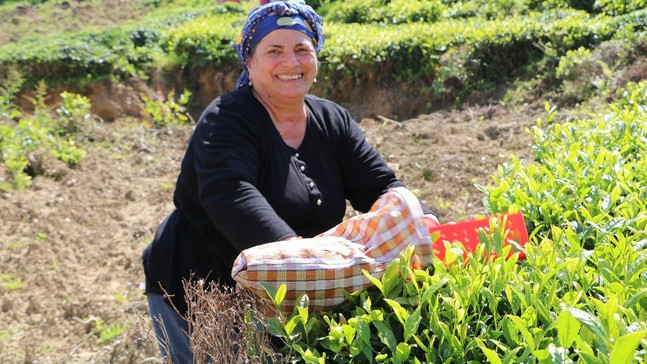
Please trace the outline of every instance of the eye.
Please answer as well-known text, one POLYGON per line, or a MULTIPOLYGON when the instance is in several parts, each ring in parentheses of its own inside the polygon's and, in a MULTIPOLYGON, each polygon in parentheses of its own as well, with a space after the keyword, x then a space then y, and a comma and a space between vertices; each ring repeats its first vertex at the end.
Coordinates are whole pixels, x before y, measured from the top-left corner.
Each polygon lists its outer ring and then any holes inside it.
POLYGON ((275 49, 271 49, 267 51, 267 54, 272 55, 279 55, 281 53, 279 49, 273 48, 275 49))

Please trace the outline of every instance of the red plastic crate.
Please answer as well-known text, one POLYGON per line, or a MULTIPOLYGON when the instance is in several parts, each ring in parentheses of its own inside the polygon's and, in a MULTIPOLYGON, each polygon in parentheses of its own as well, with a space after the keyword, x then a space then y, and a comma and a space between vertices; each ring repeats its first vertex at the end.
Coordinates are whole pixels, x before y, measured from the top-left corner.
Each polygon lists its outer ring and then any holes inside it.
MULTIPOLYGON (((474 219, 434 226, 428 229, 432 237, 434 232, 440 232, 440 236, 435 239, 432 245, 435 257, 440 260, 445 261, 445 250, 444 241, 448 241, 452 243, 457 241, 462 243, 465 249, 464 254, 465 258, 468 252, 474 251, 479 242, 479 229, 482 228, 489 233, 490 220, 491 216, 478 219, 474 219)), ((495 215, 502 219, 507 218, 506 227, 509 231, 505 245, 510 245, 509 240, 515 241, 519 246, 523 247, 528 241, 528 235, 523 215, 521 212, 511 214, 501 214, 495 215)), ((519 254, 520 259, 525 259, 525 254, 521 251, 519 254)), ((509 255, 517 251, 514 245, 509 255)))

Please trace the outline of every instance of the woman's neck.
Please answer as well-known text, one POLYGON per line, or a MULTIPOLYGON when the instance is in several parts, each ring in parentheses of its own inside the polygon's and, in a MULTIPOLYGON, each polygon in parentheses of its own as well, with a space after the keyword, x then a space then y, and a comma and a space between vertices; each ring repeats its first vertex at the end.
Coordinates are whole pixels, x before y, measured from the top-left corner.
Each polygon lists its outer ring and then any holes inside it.
POLYGON ((264 106, 268 112, 273 122, 275 127, 283 139, 286 144, 296 149, 300 146, 305 136, 307 115, 305 104, 303 100, 292 102, 286 102, 278 103, 270 98, 265 98, 256 91, 252 89, 254 95, 264 106))
POLYGON ((275 123, 289 123, 305 121, 306 116, 304 98, 289 100, 283 99, 279 100, 260 93, 253 88, 251 89, 255 97, 263 104, 275 123))

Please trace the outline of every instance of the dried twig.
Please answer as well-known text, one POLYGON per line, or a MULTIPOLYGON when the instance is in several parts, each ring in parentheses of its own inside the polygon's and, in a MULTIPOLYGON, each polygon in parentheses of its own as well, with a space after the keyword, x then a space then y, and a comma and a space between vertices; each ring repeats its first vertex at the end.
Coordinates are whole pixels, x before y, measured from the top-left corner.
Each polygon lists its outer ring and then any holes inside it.
MULTIPOLYGON (((185 317, 188 323, 190 344, 194 357, 194 363, 239 363, 262 364, 280 362, 283 357, 272 348, 265 321, 265 303, 260 300, 247 291, 237 291, 229 287, 213 282, 206 285, 204 280, 190 279, 184 282, 185 296, 188 308, 185 317)), ((168 336, 165 330, 163 322, 159 321, 164 337, 160 339, 154 333, 150 327, 150 320, 143 319, 140 315, 140 322, 148 321, 148 329, 140 327, 138 329, 142 338, 151 340, 156 344, 166 348, 166 353, 170 352, 168 344, 168 336)), ((167 364, 172 364, 171 358, 165 358, 167 364)))

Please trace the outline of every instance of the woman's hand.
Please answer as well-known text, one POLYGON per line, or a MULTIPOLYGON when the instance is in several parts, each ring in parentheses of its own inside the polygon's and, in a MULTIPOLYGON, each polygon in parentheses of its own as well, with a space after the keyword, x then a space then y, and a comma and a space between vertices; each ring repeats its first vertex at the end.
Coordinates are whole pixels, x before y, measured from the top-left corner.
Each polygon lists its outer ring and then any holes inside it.
POLYGON ((425 214, 424 216, 423 214, 423 219, 428 229, 429 230, 438 227, 440 224, 438 219, 435 215, 431 214, 425 214))

